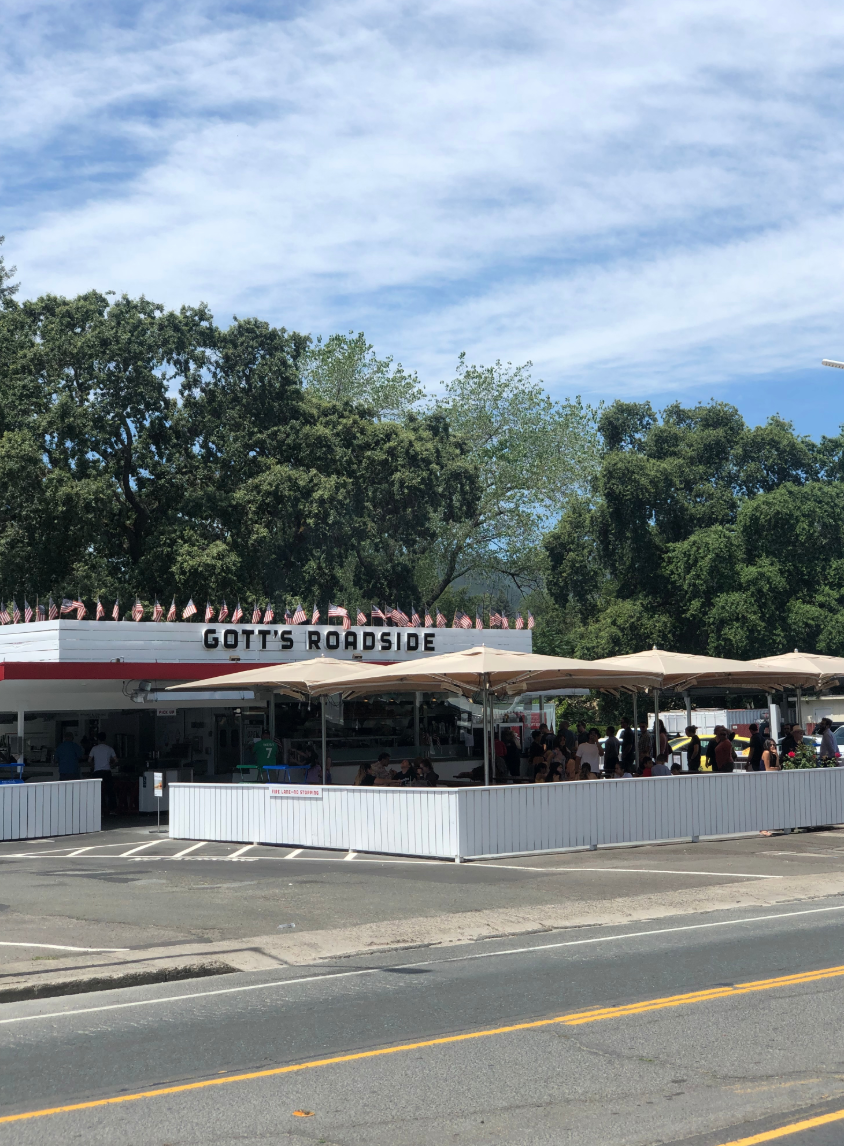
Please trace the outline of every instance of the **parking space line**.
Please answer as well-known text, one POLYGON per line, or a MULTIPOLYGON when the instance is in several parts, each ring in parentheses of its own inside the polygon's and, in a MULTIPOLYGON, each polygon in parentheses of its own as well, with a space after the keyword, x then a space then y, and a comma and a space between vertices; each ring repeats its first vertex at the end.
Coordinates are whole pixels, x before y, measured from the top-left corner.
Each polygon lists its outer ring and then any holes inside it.
POLYGON ((204 847, 207 841, 202 841, 192 845, 173 855, 168 857, 162 857, 165 858, 175 859, 186 855, 200 848, 204 847))
POLYGON ((129 948, 87 947, 26 942, 0 941, 0 946, 9 947, 16 947, 39 948, 64 951, 81 952, 122 952, 129 951, 129 948))
MULTIPOLYGON (((68 855, 62 858, 71 858, 93 850, 99 845, 93 845, 84 847, 71 852, 67 854, 68 855)), ((42 855, 45 853, 41 853, 42 855)))
POLYGON ((768 1131, 763 1132, 722 1144, 722 1146, 757 1146, 783 1137, 790 1136, 844 1119, 844 1108, 827 1114, 806 1119, 768 1131))
POLYGON ((125 852, 124 852, 113 858, 126 858, 144 850, 155 846, 163 841, 157 839, 137 846, 125 852))
POLYGON ((231 859, 235 859, 241 856, 248 851, 258 845, 253 843, 254 844, 247 845, 243 847, 226 857, 224 858, 231 859))
POLYGON ((300 855, 303 850, 304 849, 300 848, 292 851, 286 856, 282 858, 289 860, 293 859, 300 855))
POLYGON ((347 861, 352 860, 356 858, 357 853, 351 850, 342 858, 347 861))

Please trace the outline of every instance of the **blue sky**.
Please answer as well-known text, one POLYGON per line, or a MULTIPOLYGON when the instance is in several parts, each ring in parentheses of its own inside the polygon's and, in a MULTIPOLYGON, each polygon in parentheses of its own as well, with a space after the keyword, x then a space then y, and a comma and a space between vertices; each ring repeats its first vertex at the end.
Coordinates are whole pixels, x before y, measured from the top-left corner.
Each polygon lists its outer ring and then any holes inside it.
POLYGON ((673 0, 437 3, 366 0, 252 4, 7 0, 0 13, 0 226, 25 295, 99 288, 145 294, 169 305, 207 300, 220 321, 247 313, 314 334, 363 329, 378 350, 417 370, 428 387, 447 376, 461 349, 473 363, 534 361, 534 374, 557 396, 733 401, 753 423, 779 411, 807 433, 833 432, 844 419, 844 373, 819 367, 822 356, 844 358, 844 151, 840 143, 844 87, 844 7, 829 0, 673 0))

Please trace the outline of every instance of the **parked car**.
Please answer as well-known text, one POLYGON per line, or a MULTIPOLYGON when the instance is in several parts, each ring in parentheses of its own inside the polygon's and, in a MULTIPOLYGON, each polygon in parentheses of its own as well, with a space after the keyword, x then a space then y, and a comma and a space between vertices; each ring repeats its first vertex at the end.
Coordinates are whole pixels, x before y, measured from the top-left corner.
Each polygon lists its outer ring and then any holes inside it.
MULTIPOLYGON (((690 738, 684 735, 679 737, 669 738, 669 748, 671 753, 680 753, 684 771, 687 767, 687 752, 690 742, 690 738)), ((738 759, 743 762, 746 760, 749 748, 749 737, 736 735, 733 739, 733 743, 738 759)), ((703 734, 699 738, 701 742, 701 771, 711 771, 706 762, 706 754, 709 745, 714 738, 714 734, 703 734)))

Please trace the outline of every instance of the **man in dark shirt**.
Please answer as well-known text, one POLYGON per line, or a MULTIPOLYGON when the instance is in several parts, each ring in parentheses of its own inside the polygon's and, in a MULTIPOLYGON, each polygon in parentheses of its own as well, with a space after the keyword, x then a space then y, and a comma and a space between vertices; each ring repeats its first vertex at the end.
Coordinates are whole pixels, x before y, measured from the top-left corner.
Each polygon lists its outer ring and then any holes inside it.
POLYGON ((73 739, 73 733, 66 729, 63 740, 55 750, 55 758, 58 765, 60 780, 71 780, 80 778, 81 771, 80 764, 86 754, 80 746, 73 739))
POLYGON ((582 721, 578 721, 576 727, 577 742, 578 746, 588 741, 589 735, 586 728, 586 724, 582 721))
POLYGON ((603 768, 605 776, 610 776, 614 775, 616 765, 620 760, 621 742, 616 735, 616 730, 614 726, 608 726, 606 730, 606 738, 604 746, 603 768))
POLYGON ((560 725, 561 734, 564 738, 566 747, 570 755, 574 753, 578 743, 577 737, 571 729, 569 721, 564 719, 560 725))
POLYGON ((756 723, 750 723, 749 728, 750 735, 747 762, 747 770, 759 771, 763 770, 762 757, 765 742, 756 723))
POLYGON ((630 720, 626 717, 621 720, 621 731, 620 735, 621 745, 621 762, 624 766, 625 771, 632 772, 635 761, 635 734, 631 726, 630 720))

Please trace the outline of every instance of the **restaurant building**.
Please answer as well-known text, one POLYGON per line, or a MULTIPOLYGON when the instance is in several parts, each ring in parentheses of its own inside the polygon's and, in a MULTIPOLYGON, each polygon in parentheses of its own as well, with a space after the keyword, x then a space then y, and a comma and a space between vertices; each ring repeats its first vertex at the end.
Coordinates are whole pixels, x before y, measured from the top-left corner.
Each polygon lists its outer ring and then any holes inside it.
MULTIPOLYGON (((152 769, 169 769, 178 780, 239 778, 248 775, 251 743, 268 724, 289 755, 319 741, 319 708, 246 688, 222 688, 217 692, 166 692, 168 685, 235 671, 323 656, 365 663, 386 664, 457 651, 482 644, 513 651, 532 651, 532 632, 525 630, 438 628, 419 629, 382 626, 299 625, 295 626, 74 620, 61 619, 0 627, 0 766, 23 756, 26 778, 48 780, 58 776, 52 755, 67 729, 85 749, 102 733, 119 757, 118 789, 122 788, 129 811, 139 778, 152 769)), ((480 707, 465 699, 421 694, 396 694, 345 702, 331 697, 327 707, 329 752, 334 763, 334 782, 349 782, 359 762, 387 750, 395 760, 419 751, 444 759, 469 756, 479 739, 480 707)), ((520 724, 523 709, 498 713, 498 719, 520 724)))

